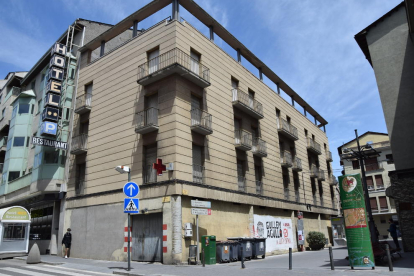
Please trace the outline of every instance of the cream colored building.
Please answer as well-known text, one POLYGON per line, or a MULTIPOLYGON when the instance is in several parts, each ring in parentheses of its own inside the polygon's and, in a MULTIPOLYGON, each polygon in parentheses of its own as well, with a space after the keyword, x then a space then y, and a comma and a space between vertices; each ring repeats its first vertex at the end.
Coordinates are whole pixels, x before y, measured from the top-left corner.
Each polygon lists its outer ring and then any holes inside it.
MULTIPOLYGON (((127 181, 127 175, 117 173, 114 168, 119 165, 130 166, 132 181, 140 184, 139 203, 140 214, 132 216, 132 260, 171 263, 187 262, 190 245, 196 243, 195 215, 191 212, 191 200, 211 201, 211 215, 199 216, 199 235, 216 235, 218 241, 237 236, 252 237, 258 233, 256 218, 266 216, 292 220, 287 225, 292 231, 290 247, 297 251, 296 211, 303 211, 305 234, 310 231, 321 231, 328 237, 331 216, 337 214, 331 165, 332 158, 325 130, 326 121, 295 92, 250 51, 193 1, 181 0, 179 4, 212 29, 209 39, 178 15, 178 1, 173 1, 173 16, 142 32, 136 32, 138 22, 171 3, 171 0, 153 1, 81 48, 81 56, 71 151, 71 164, 65 208, 64 228, 71 227, 73 235, 72 257, 126 260, 125 233, 128 217, 123 213, 124 195, 121 188, 127 181), (214 33, 219 36, 259 69, 259 78, 214 43, 214 33), (132 26, 134 30, 132 38, 114 50, 106 51, 105 44, 132 26), (158 158, 166 165, 172 164, 173 168, 158 176, 152 166, 158 158), (184 237, 184 223, 193 223, 193 237, 184 237), (276 84, 272 89, 261 80, 264 74, 276 84), (293 98, 289 103, 279 95, 281 89, 293 98), (100 49, 101 56, 93 60, 91 52, 100 49), (297 110, 305 106, 304 114, 297 110)), ((287 247, 276 247, 270 254, 286 253, 287 247)))
MULTIPOLYGON (((385 191, 391 184, 388 172, 395 170, 394 161, 390 145, 388 134, 384 133, 371 132, 367 132, 359 136, 360 145, 362 146, 368 144, 377 151, 379 156, 364 160, 365 164, 365 170, 367 185, 368 186, 370 202, 375 224, 380 234, 379 239, 388 238, 389 234, 387 230, 389 227, 388 219, 392 218, 397 221, 398 221, 395 204, 393 199, 386 196, 385 191)), ((348 160, 341 158, 341 163, 343 166, 345 174, 350 174, 361 173, 360 165, 358 160, 348 160)), ((338 148, 339 154, 342 154, 344 148, 350 148, 357 152, 357 143, 355 139, 338 148)))

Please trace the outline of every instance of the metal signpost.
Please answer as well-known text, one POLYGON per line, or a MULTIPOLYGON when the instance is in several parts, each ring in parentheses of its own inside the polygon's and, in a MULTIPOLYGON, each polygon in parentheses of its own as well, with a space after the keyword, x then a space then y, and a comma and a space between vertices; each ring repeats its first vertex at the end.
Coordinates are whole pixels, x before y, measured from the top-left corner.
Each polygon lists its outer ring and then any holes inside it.
POLYGON ((128 247, 127 251, 128 259, 128 271, 130 271, 130 254, 131 256, 130 247, 130 239, 131 235, 130 230, 130 214, 138 214, 139 212, 139 199, 137 198, 133 198, 138 195, 139 191, 139 187, 136 183, 132 182, 130 182, 130 172, 128 172, 128 180, 129 182, 125 184, 123 190, 124 194, 129 198, 124 198, 124 213, 128 213, 128 247))
POLYGON ((211 208, 211 202, 207 201, 205 201, 191 200, 191 207, 200 207, 198 208, 191 208, 191 213, 194 215, 196 215, 196 226, 197 246, 197 255, 196 259, 198 263, 199 255, 199 232, 198 219, 198 215, 211 215, 211 209, 199 209, 202 208, 211 208))

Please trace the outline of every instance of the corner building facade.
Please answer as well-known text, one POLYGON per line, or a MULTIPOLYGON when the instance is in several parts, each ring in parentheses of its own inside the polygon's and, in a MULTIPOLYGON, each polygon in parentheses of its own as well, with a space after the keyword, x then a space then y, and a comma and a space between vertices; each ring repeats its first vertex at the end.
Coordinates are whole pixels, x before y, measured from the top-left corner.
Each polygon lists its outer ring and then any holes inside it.
MULTIPOLYGON (((284 237, 268 239, 268 254, 284 253, 290 247, 297 251, 297 210, 304 212, 304 232, 321 231, 329 238, 330 217, 337 214, 334 189, 328 140, 324 131, 239 63, 187 22, 177 19, 178 8, 173 8, 173 19, 167 19, 140 33, 116 49, 105 53, 105 39, 113 38, 131 23, 158 10, 172 1, 157 1, 147 5, 80 49, 81 53, 77 101, 84 103, 89 96, 89 106, 76 106, 71 151, 71 159, 64 228, 71 227, 73 234, 72 256, 84 258, 126 260, 126 244, 127 216, 123 212, 124 196, 122 188, 128 178, 113 170, 118 165, 130 166, 132 181, 140 184, 139 203, 140 214, 132 216, 132 261, 157 261, 167 264, 187 262, 189 246, 196 243, 195 215, 191 212, 191 200, 211 201, 211 215, 199 217, 199 235, 215 235, 218 241, 237 236, 253 237, 258 235, 258 225, 262 225, 265 238, 275 231, 265 218, 284 219, 291 232, 284 237), (172 170, 164 171, 160 177, 152 167, 159 158, 166 165, 173 163, 172 170), (193 237, 184 237, 184 223, 193 223, 193 237), (100 58, 93 59, 90 54, 98 46, 102 49, 100 58)), ((190 11, 196 7, 203 12, 193 1, 180 1, 190 11)))

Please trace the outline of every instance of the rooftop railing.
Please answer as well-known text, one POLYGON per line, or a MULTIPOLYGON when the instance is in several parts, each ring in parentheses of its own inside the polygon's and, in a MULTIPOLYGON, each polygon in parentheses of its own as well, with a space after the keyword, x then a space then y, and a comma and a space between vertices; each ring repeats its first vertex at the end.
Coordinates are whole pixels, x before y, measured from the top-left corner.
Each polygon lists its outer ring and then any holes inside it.
POLYGON ((183 51, 178 48, 174 48, 138 66, 138 83, 145 85, 152 82, 151 78, 155 80, 161 79, 161 77, 171 75, 177 71, 171 70, 163 70, 168 68, 171 69, 175 65, 179 66, 177 73, 183 73, 182 70, 184 70, 192 76, 183 75, 184 77, 191 78, 192 81, 195 82, 203 87, 206 87, 210 85, 210 70, 199 61, 193 58, 189 55, 183 51), (199 79, 197 80, 193 80, 193 76, 199 79), (198 80, 202 80, 201 82, 198 80))
POLYGON ((277 118, 277 126, 278 132, 285 134, 285 135, 293 140, 298 140, 298 132, 297 128, 290 123, 286 120, 282 118, 277 118))
POLYGON ((261 119, 264 117, 263 114, 263 108, 262 104, 253 98, 247 93, 238 88, 233 88, 232 91, 233 96, 232 101, 233 105, 239 108, 253 117, 257 119, 261 119))

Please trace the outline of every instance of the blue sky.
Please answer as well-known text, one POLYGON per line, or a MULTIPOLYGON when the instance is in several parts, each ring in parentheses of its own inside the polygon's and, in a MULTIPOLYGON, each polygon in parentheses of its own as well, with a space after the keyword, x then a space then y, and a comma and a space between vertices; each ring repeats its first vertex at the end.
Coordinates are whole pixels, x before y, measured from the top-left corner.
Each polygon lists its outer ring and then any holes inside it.
MULTIPOLYGON (((284 0, 194 0, 209 13, 277 74, 329 122, 327 126, 327 133, 334 158, 333 166, 335 175, 340 175, 339 158, 337 154, 337 147, 354 138, 354 128, 361 134, 367 131, 387 132, 373 70, 365 58, 354 39, 354 35, 400 3, 402 0, 304 0, 300 1, 284 0)), ((28 71, 75 19, 82 18, 106 23, 115 24, 151 0, 65 0, 15 0, 11 1, 1 0, 0 19, 0 78, 4 78, 10 71, 28 71)), ((139 28, 146 28, 170 15, 172 8, 168 7, 139 24, 139 28)), ((207 35, 208 29, 200 23, 181 7, 180 15, 207 35)), ((217 37, 215 42, 235 58, 236 52, 217 37)), ((243 65, 257 75, 257 70, 243 60, 243 65)), ((274 89, 274 84, 264 81, 274 89)))

